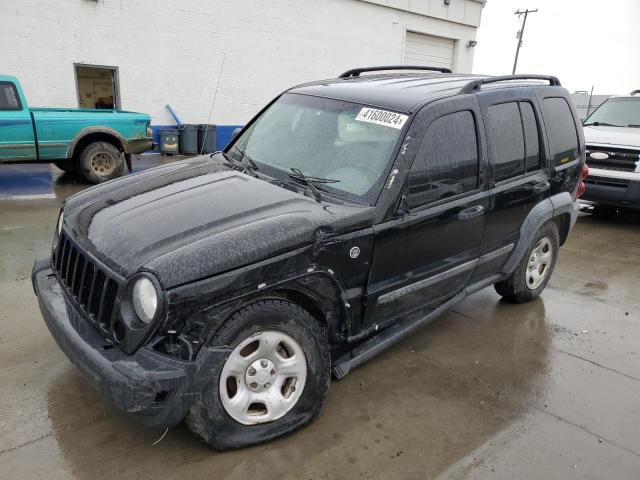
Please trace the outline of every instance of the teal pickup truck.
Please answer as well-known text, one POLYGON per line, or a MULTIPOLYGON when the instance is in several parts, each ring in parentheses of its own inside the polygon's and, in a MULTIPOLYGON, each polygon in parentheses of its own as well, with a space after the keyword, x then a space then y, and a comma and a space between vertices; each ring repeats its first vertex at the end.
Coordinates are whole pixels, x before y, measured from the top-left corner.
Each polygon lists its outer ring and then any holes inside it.
POLYGON ((145 114, 115 110, 74 109, 66 108, 29 108, 19 83, 15 77, 0 75, 0 163, 39 162, 53 162, 64 171, 78 171, 91 183, 99 183, 122 175, 126 166, 131 170, 131 154, 144 152, 152 147, 151 138, 150 117, 145 114))

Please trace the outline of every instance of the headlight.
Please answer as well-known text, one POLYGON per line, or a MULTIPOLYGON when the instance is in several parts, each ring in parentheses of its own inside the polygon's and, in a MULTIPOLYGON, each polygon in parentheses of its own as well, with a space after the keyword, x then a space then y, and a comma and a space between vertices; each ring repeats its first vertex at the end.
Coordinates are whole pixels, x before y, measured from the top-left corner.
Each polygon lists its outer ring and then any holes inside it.
POLYGON ((57 234, 60 235, 62 231, 63 226, 63 222, 64 212, 65 211, 61 210, 58 220, 57 227, 57 234))
POLYGON ((158 295, 155 287, 151 280, 145 277, 140 277, 134 284, 132 292, 132 302, 136 313, 140 320, 147 324, 152 321, 156 313, 158 306, 158 295))

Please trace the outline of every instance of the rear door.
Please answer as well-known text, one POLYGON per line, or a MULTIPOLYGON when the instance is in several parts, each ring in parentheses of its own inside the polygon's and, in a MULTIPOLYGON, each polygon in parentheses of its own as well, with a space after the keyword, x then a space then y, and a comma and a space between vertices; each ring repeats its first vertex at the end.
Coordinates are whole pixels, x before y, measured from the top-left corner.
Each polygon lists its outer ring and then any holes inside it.
POLYGON ((465 287, 477 263, 485 221, 484 213, 488 206, 488 193, 484 186, 485 151, 482 132, 482 124, 477 102, 472 94, 443 100, 430 104, 418 113, 408 136, 422 138, 405 183, 406 212, 397 214, 390 220, 374 227, 375 233, 373 258, 367 294, 367 305, 365 315, 365 328, 375 325, 384 326, 404 314, 419 310, 427 313, 465 287))
POLYGON ((532 208, 543 199, 549 196, 551 184, 548 180, 548 163, 540 112, 531 88, 516 89, 482 92, 478 94, 486 129, 491 176, 490 181, 491 193, 482 252, 483 261, 478 264, 473 280, 480 280, 499 271, 519 237, 522 224, 532 208))
POLYGON ((0 161, 14 161, 35 160, 37 156, 36 144, 31 117, 25 101, 19 94, 15 84, 9 81, 0 81, 0 161))

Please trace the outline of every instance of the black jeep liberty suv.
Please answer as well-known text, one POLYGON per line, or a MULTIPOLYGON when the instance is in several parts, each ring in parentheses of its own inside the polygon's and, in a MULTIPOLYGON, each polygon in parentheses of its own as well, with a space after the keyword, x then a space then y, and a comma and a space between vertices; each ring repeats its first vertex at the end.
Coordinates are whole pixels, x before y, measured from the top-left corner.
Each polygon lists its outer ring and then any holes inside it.
POLYGON ((50 257, 35 262, 32 280, 46 324, 62 350, 113 405, 146 425, 168 427, 183 421, 213 448, 223 450, 264 442, 308 424, 320 411, 332 373, 337 378, 404 338, 465 297, 492 284, 501 296, 518 303, 533 300, 545 287, 577 215, 577 197, 584 191, 585 149, 581 126, 568 94, 555 77, 528 75, 493 77, 454 74, 438 68, 392 66, 349 70, 338 78, 300 85, 284 92, 263 109, 222 152, 165 165, 95 186, 67 199, 60 213, 50 257))

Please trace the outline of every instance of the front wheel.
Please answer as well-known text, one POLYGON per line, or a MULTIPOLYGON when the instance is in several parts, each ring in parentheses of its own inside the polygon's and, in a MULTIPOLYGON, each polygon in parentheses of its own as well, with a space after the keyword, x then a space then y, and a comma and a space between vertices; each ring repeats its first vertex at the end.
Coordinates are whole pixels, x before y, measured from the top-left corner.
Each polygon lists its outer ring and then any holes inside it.
POLYGON ((330 358, 325 327, 300 306, 282 299, 266 299, 254 302, 233 315, 213 338, 212 345, 230 345, 231 351, 223 363, 214 368, 206 385, 195 401, 187 416, 187 425, 209 445, 218 450, 239 448, 267 441, 293 431, 309 423, 319 413, 328 389, 330 377, 330 358))
POLYGON ((80 173, 89 181, 96 184, 116 178, 122 175, 125 165, 124 154, 112 144, 105 142, 94 142, 85 147, 80 155, 79 161, 80 173))
POLYGON ((518 303, 526 302, 537 298, 544 289, 550 278, 556 263, 559 249, 559 236, 558 229, 555 223, 549 222, 542 226, 533 239, 529 248, 512 274, 506 280, 496 283, 494 287, 498 294, 511 301, 518 303))

